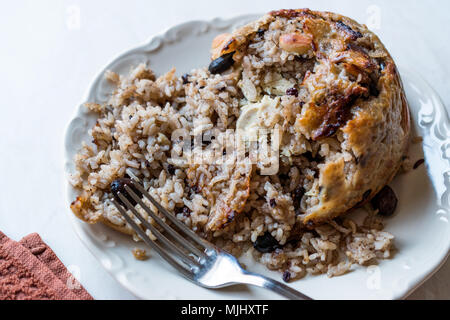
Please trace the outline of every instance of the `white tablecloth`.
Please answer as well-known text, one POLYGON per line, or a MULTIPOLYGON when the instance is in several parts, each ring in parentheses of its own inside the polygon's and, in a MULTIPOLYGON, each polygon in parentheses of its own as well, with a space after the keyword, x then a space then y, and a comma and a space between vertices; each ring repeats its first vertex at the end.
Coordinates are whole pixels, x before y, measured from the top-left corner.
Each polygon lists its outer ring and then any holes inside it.
MULTIPOLYGON (((73 230, 68 217, 68 208, 64 205, 63 170, 63 143, 64 129, 85 92, 93 76, 109 61, 119 53, 145 41, 152 35, 180 22, 196 19, 210 19, 217 16, 228 17, 241 14, 265 12, 273 9, 299 7, 339 12, 366 24, 376 32, 401 66, 412 67, 431 83, 446 104, 450 101, 449 63, 450 45, 448 33, 450 1, 399 1, 373 1, 264 0, 253 1, 233 0, 220 1, 212 0, 190 1, 74 0, 2 1, 0 7, 0 68, 1 72, 0 161, 0 229, 14 240, 32 232, 38 232, 70 269, 77 274, 88 291, 97 299, 130 299, 135 298, 117 283, 82 244, 73 230)), ((443 268, 409 297, 450 299, 450 265, 448 261, 443 268)))

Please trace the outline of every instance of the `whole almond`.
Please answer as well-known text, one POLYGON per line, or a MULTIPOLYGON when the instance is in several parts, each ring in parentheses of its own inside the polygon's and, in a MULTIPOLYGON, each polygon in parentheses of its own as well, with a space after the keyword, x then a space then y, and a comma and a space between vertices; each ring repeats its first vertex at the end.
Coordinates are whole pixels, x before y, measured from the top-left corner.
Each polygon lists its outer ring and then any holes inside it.
POLYGON ((280 35, 279 41, 280 47, 287 52, 291 52, 299 54, 305 54, 312 49, 312 41, 311 37, 303 34, 297 33, 291 33, 287 34, 280 35))
POLYGON ((225 54, 235 51, 236 47, 236 42, 232 35, 228 33, 222 33, 224 34, 220 34, 213 39, 211 47, 211 56, 213 60, 225 54))

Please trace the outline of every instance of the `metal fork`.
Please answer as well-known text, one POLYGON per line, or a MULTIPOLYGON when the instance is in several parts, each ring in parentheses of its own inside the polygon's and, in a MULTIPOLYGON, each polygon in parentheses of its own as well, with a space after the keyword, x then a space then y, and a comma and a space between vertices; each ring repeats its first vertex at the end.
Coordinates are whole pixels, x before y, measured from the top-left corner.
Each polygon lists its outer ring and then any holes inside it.
POLYGON ((142 239, 147 244, 186 278, 197 285, 207 288, 219 288, 239 284, 248 284, 269 289, 289 299, 302 300, 311 300, 311 298, 297 291, 282 283, 258 274, 252 273, 243 269, 235 257, 205 240, 196 234, 159 204, 144 188, 134 175, 129 183, 125 184, 123 189, 115 193, 115 197, 111 200, 128 223, 142 239), (168 220, 179 230, 177 231, 166 223, 157 215, 142 201, 142 197, 147 198, 158 210, 168 220), (147 221, 135 208, 137 204, 167 233, 168 237, 147 221), (157 242, 152 240, 127 212, 128 210, 141 222, 143 227, 151 231, 157 242), (137 203, 132 204, 129 197, 137 203), (142 196, 137 194, 134 190, 138 191, 142 196))

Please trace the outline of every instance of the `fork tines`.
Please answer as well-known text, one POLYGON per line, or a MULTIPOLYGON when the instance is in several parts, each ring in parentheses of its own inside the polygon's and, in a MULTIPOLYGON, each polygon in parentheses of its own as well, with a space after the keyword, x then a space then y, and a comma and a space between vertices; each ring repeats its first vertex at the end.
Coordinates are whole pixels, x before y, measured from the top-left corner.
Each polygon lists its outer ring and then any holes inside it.
POLYGON ((183 272, 199 266, 204 258, 207 256, 207 250, 212 249, 210 244, 205 241, 196 234, 158 203, 145 189, 142 185, 134 178, 127 181, 123 186, 120 191, 115 192, 112 201, 126 221, 145 243, 149 245, 173 266, 183 272), (138 211, 135 206, 139 205, 156 223, 156 224, 170 236, 170 239, 144 218, 138 211), (170 221, 178 230, 177 231, 164 221, 148 206, 142 201, 145 198, 154 205, 162 216, 170 221), (152 234, 162 245, 152 240, 144 229, 147 228, 152 234), (132 214, 138 219, 144 228, 143 228, 132 218, 132 214), (184 270, 180 270, 180 266, 184 266, 184 270), (170 253, 166 252, 164 248, 168 249, 170 253), (183 264, 177 263, 179 261, 185 262, 183 264), (131 216, 126 212, 131 211, 131 216), (131 200, 134 200, 134 205, 131 200))

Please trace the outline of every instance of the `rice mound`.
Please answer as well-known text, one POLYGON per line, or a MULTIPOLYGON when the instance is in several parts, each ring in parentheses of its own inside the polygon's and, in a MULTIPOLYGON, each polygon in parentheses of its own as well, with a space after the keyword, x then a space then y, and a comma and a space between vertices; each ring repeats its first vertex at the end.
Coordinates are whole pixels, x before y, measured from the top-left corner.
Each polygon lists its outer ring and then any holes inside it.
MULTIPOLYGON (((377 37, 365 27, 345 17, 303 9, 272 12, 232 33, 218 36, 212 44, 212 62, 209 68, 200 68, 178 77, 173 69, 158 78, 145 64, 137 65, 127 76, 108 71, 105 76, 117 86, 106 104, 87 103, 85 107, 98 114, 98 120, 90 132, 93 144, 85 144, 75 158, 76 170, 70 177, 71 183, 80 193, 70 207, 80 219, 90 223, 102 222, 139 240, 111 202, 110 183, 131 173, 137 176, 157 201, 198 234, 238 257, 250 249, 255 259, 272 269, 281 271, 285 280, 297 279, 309 274, 341 275, 350 270, 353 264, 367 265, 378 259, 390 258, 393 250, 393 236, 383 230, 383 223, 375 211, 368 208, 368 218, 360 225, 342 214, 355 207, 363 205, 394 177, 400 167, 407 146, 409 122, 406 100, 394 62, 377 37), (248 152, 241 158, 228 135, 230 130, 244 131, 243 145, 248 147, 255 129, 277 130, 278 136, 272 135, 270 142, 279 144, 279 151, 255 161, 248 152), (277 171, 268 175, 262 172, 275 162, 277 171), (187 137, 178 135, 179 129, 196 138, 188 142, 187 137)), ((138 206, 138 210, 152 223, 152 219, 138 206)), ((150 203, 145 203, 156 212, 156 208, 150 203)))

